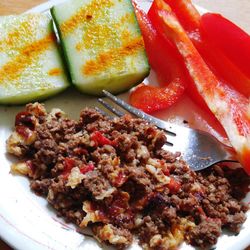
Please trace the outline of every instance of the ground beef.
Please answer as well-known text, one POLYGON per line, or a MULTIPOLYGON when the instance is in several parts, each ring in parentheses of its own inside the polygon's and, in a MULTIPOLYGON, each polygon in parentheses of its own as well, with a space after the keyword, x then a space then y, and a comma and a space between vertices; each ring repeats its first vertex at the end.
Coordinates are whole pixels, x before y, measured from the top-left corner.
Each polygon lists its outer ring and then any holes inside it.
POLYGON ((192 245, 201 247, 202 248, 206 248, 206 247, 214 245, 217 241, 217 238, 220 236, 221 232, 221 225, 219 221, 220 220, 210 220, 208 219, 203 221, 198 225, 189 233, 188 238, 189 241, 192 245))
POLYGON ((146 216, 145 218, 144 216, 142 223, 139 228, 138 233, 139 238, 142 244, 146 242, 148 242, 148 240, 152 238, 152 236, 159 234, 159 231, 157 226, 155 225, 150 216, 146 216))
POLYGON ((86 174, 86 176, 83 182, 84 187, 89 190, 94 198, 99 199, 99 197, 106 193, 110 188, 111 190, 111 186, 109 182, 97 169, 86 174))
POLYGON ((162 149, 166 139, 165 133, 141 119, 136 119, 126 115, 112 120, 105 117, 95 110, 86 108, 81 112, 79 121, 68 119, 63 112, 57 109, 48 114, 41 104, 28 104, 26 110, 17 115, 15 132, 8 141, 7 147, 10 153, 14 154, 20 158, 21 162, 13 165, 13 169, 29 176, 31 180, 31 189, 36 193, 45 197, 59 215, 83 228, 89 226, 98 239, 121 249, 129 246, 133 240, 132 233, 137 235, 141 246, 145 249, 161 250, 174 249, 185 240, 192 245, 204 248, 214 245, 224 228, 237 234, 246 218, 247 206, 240 201, 248 191, 249 185, 249 178, 242 169, 231 169, 223 165, 217 165, 198 173, 191 171, 186 163, 180 157, 179 153, 174 154, 162 149), (17 143, 16 139, 24 135, 19 132, 25 130, 30 137, 17 143))
POLYGON ((48 194, 48 189, 52 182, 52 180, 50 179, 44 179, 42 180, 32 180, 30 185, 32 190, 36 193, 36 194, 41 195, 47 196, 48 194))

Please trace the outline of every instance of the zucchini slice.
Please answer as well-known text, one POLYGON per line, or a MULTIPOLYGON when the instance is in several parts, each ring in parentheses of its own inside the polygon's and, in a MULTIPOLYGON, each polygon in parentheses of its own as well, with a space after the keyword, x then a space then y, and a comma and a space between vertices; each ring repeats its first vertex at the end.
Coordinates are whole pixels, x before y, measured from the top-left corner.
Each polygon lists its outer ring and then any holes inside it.
POLYGON ((72 81, 80 91, 88 94, 97 95, 101 95, 102 88, 114 93, 122 92, 141 82, 149 73, 150 70, 145 51, 143 41, 132 4, 129 0, 70 0, 52 8, 51 13, 56 25, 60 38, 70 73, 72 81))
POLYGON ((16 16, 5 16, 0 18, 0 104, 18 104, 30 102, 30 101, 43 99, 55 94, 63 90, 69 85, 68 81, 57 45, 56 37, 53 31, 53 25, 52 20, 48 15, 42 14, 25 14, 16 16))

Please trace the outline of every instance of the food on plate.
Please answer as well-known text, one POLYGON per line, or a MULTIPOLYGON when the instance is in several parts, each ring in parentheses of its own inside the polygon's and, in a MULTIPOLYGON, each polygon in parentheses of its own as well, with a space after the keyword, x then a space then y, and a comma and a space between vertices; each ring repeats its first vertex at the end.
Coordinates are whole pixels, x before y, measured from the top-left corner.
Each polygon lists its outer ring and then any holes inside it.
POLYGON ((17 16, 4 16, 0 18, 0 31, 1 35, 0 42, 0 103, 5 104, 13 104, 26 103, 32 100, 45 98, 55 94, 63 90, 68 87, 68 81, 65 74, 61 58, 56 43, 56 38, 53 32, 51 18, 44 14, 24 14, 17 16))
MULTIPOLYGON (((177 50, 166 37, 162 36, 162 32, 160 32, 156 29, 157 25, 154 23, 154 19, 150 12, 147 14, 134 2, 135 11, 142 33, 149 62, 157 77, 162 88, 156 88, 150 85, 140 85, 131 92, 129 100, 132 105, 148 113, 163 109, 172 108, 167 110, 175 116, 181 115, 179 111, 181 106, 184 109, 192 110, 193 116, 189 122, 196 128, 200 129, 209 128, 207 132, 208 132, 214 135, 224 143, 228 144, 227 137, 223 128, 207 106, 205 102, 193 85, 182 58, 177 50), (198 117, 197 113, 203 113, 203 118, 198 117), (192 101, 187 102, 186 99, 190 100, 191 96, 192 101), (205 126, 201 126, 202 123, 205 126)), ((175 1, 176 3, 180 1, 175 1)))
POLYGON ((183 94, 185 89, 184 85, 177 81, 176 82, 172 82, 166 87, 157 87, 143 84, 143 83, 136 87, 136 89, 130 94, 129 101, 133 106, 142 110, 147 113, 150 113, 154 111, 165 109, 175 104, 183 94))
POLYGON ((90 0, 86 1, 71 0, 55 6, 51 9, 51 13, 56 24, 67 61, 73 84, 80 90, 85 93, 95 95, 101 95, 103 89, 116 93, 122 92, 141 82, 149 73, 149 67, 140 30, 137 22, 132 4, 129 0, 122 1, 114 0, 90 0))
MULTIPOLYGON (((233 86, 238 91, 247 97, 250 95, 250 71, 247 62, 249 61, 250 49, 250 36, 247 34, 238 27, 220 15, 212 13, 207 13, 201 16, 190 0, 179 0, 175 1, 171 0, 164 0, 171 8, 176 15, 178 19, 196 48, 210 68, 217 77, 219 79, 233 86)), ((151 14, 149 10, 149 16, 151 14)))
POLYGON ((206 103, 209 108, 220 122, 224 128, 232 145, 237 153, 238 159, 242 164, 246 172, 250 175, 250 128, 249 105, 249 99, 247 98, 225 83, 217 78, 208 67, 196 49, 174 14, 169 5, 162 0, 155 0, 152 6, 151 10, 155 16, 159 29, 164 32, 164 34, 176 47, 179 51, 193 80, 194 87, 195 87, 206 103))
POLYGON ((218 123, 217 121, 211 113, 203 99, 195 88, 194 88, 182 58, 180 56, 178 51, 166 37, 162 36, 162 32, 157 31, 157 25, 154 21, 154 19, 150 13, 147 14, 134 3, 135 11, 142 33, 150 65, 156 74, 162 88, 154 88, 156 98, 148 95, 149 90, 151 94, 154 90, 150 87, 136 88, 131 94, 130 103, 134 106, 148 113, 162 109, 168 108, 181 100, 185 93, 192 97, 192 100, 208 113, 207 114, 214 123, 218 123), (166 98, 166 92, 170 93, 168 98, 166 98), (143 98, 143 104, 141 101, 143 98))
POLYGON ((119 249, 129 246, 133 240, 133 234, 138 236, 139 242, 143 249, 174 249, 184 241, 203 248, 214 245, 221 233, 222 228, 225 228, 237 234, 246 218, 245 214, 247 207, 239 201, 245 196, 249 179, 242 169, 232 170, 228 167, 216 165, 211 168, 201 172, 192 172, 178 153, 174 154, 166 151, 162 148, 166 141, 165 133, 143 120, 126 115, 120 118, 110 119, 99 113, 95 110, 86 108, 81 111, 79 120, 70 120, 62 110, 54 109, 48 114, 43 105, 35 103, 27 105, 25 110, 16 115, 15 130, 7 140, 7 151, 21 159, 12 166, 12 172, 27 175, 31 181, 31 189, 40 195, 45 196, 60 216, 82 228, 90 227, 98 240, 113 245, 119 249))
POLYGON ((150 65, 157 75, 158 79, 162 85, 162 88, 142 85, 135 89, 130 96, 130 103, 137 108, 141 109, 145 112, 150 113, 158 110, 165 109, 175 104, 183 94, 187 84, 189 77, 184 65, 177 52, 171 44, 165 42, 152 25, 145 12, 139 8, 135 2, 133 2, 137 18, 142 34, 146 50, 150 65))
POLYGON ((250 78, 250 71, 249 67, 250 55, 250 36, 244 31, 228 20, 220 14, 211 13, 207 13, 202 16, 201 21, 201 31, 204 36, 208 38, 210 42, 219 48, 232 62, 236 64, 238 68, 242 71, 250 78))

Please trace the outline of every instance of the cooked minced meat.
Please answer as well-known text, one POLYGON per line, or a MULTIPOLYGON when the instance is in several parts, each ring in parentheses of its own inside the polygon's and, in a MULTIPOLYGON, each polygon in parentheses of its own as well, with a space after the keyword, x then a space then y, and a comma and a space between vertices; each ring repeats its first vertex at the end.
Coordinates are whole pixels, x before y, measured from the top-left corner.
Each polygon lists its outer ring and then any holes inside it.
POLYGON ((165 133, 143 120, 133 118, 127 115, 123 117, 110 120, 95 110, 86 108, 81 112, 79 121, 69 119, 63 112, 57 109, 47 113, 43 105, 36 103, 27 105, 25 111, 16 115, 15 130, 7 141, 8 152, 17 156, 22 161, 12 166, 12 171, 23 174, 28 175, 31 180, 31 187, 37 194, 45 196, 50 204, 56 209, 59 215, 83 228, 89 226, 97 238, 120 249, 129 246, 132 242, 134 233, 138 236, 140 244, 144 249, 173 249, 185 240, 192 245, 204 248, 214 245, 222 231, 225 228, 235 233, 239 232, 242 224, 246 218, 245 214, 247 207, 240 202, 246 193, 249 179, 241 169, 232 170, 226 167, 217 165, 211 168, 198 173, 191 171, 186 163, 181 158, 179 153, 173 154, 162 149, 166 141, 165 133))

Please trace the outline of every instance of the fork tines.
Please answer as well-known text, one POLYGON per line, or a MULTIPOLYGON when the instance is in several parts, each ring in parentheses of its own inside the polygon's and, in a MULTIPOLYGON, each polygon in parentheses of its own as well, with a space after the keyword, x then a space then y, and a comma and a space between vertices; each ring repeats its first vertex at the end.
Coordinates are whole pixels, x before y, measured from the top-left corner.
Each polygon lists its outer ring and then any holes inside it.
MULTIPOLYGON (((134 107, 133 107, 121 99, 113 95, 109 92, 105 90, 102 91, 107 98, 113 102, 118 106, 122 108, 128 112, 153 124, 159 128, 163 129, 164 130, 169 134, 171 135, 175 135, 175 131, 171 124, 166 122, 147 114, 140 110, 134 107)), ((101 98, 100 97, 97 101, 114 114, 120 117, 124 115, 125 113, 119 110, 110 104, 105 101, 101 98)))
POLYGON ((119 117, 123 116, 125 113, 117 109, 113 106, 111 105, 107 102, 101 98, 99 98, 98 101, 99 103, 103 105, 103 106, 114 114, 118 116, 119 117))

